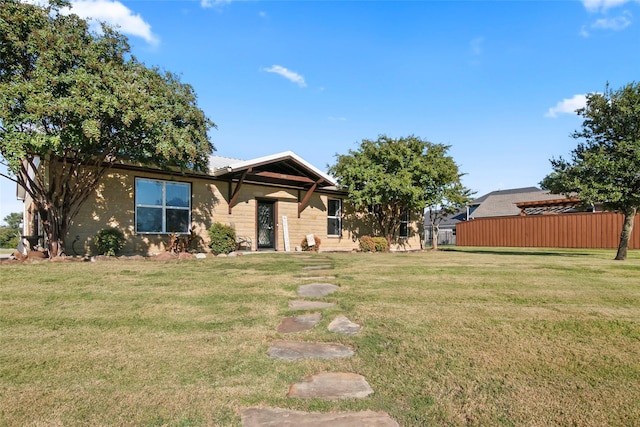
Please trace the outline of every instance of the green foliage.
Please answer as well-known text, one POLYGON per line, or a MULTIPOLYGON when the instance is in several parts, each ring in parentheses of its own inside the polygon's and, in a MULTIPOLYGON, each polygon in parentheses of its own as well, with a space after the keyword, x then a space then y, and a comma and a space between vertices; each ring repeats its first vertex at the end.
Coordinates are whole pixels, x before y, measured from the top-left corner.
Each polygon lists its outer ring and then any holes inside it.
POLYGON ((302 239, 301 244, 302 251, 309 251, 318 252, 320 247, 321 241, 319 237, 314 235, 314 244, 313 246, 309 246, 308 242, 306 238, 306 237, 302 239))
POLYGON ((584 140, 572 151, 569 161, 562 158, 551 159, 553 172, 541 181, 542 187, 556 193, 579 198, 586 204, 601 203, 608 209, 621 212, 626 216, 616 259, 626 259, 626 253, 635 215, 640 204, 640 115, 640 83, 633 82, 617 90, 610 89, 608 85, 603 93, 592 93, 587 95, 586 106, 576 111, 584 120, 581 129, 572 133, 574 138, 584 140))
POLYGON ((376 206, 372 213, 379 233, 392 240, 397 236, 402 215, 407 209, 411 212, 422 212, 428 206, 441 204, 448 197, 445 188, 465 190, 460 183, 461 174, 453 158, 447 155, 449 146, 429 142, 413 136, 394 139, 381 135, 376 141, 363 140, 358 150, 349 150, 348 155, 336 155, 337 161, 328 171, 337 178, 339 186, 348 192, 350 200, 357 210, 364 211, 370 206, 376 206))
POLYGON ((9 227, 18 230, 20 229, 20 225, 22 222, 23 218, 23 214, 21 213, 13 212, 4 217, 4 221, 7 225, 9 227))
POLYGON ((17 248, 20 238, 20 230, 18 229, 6 226, 0 226, 0 248, 13 248, 13 249, 17 248))
POLYGON ((362 236, 359 240, 359 247, 360 251, 365 252, 375 252, 376 248, 375 243, 372 237, 368 236, 362 236))
POLYGON ((4 0, 0 9, 0 153, 7 165, 9 173, 6 177, 19 183, 32 197, 42 219, 51 242, 61 245, 69 225, 79 208, 94 191, 103 175, 113 164, 120 162, 203 171, 207 168, 208 156, 214 148, 206 132, 214 125, 197 106, 195 94, 191 86, 181 83, 176 75, 147 67, 131 56, 126 37, 104 24, 100 34, 91 31, 87 22, 73 14, 62 14, 59 9, 63 2, 53 1, 44 7, 13 0, 4 0), (47 168, 38 168, 40 162, 47 162, 47 168))
POLYGON ((375 247, 375 251, 378 252, 385 252, 389 250, 389 244, 386 238, 384 237, 373 237, 373 242, 375 247))
POLYGON ((20 225, 22 221, 22 213, 10 213, 9 215, 5 216, 3 220, 8 226, 0 226, 0 248, 17 248, 20 240, 21 232, 20 225))
POLYGON ((219 223, 214 223, 208 231, 210 240, 209 246, 212 253, 216 255, 221 254, 228 254, 236 249, 236 232, 232 227, 219 223))
POLYGON ((124 246, 126 240, 123 233, 118 229, 110 227, 100 230, 94 238, 94 242, 98 255, 116 256, 124 246))

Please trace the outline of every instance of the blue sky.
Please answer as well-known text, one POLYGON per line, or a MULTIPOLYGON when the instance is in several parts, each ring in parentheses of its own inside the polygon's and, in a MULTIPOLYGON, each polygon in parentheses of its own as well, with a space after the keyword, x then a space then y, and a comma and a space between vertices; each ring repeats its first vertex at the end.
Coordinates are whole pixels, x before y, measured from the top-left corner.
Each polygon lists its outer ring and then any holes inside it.
MULTIPOLYGON (((183 82, 193 85, 199 97, 199 105, 218 126, 210 134, 218 155, 246 159, 291 150, 324 171, 336 156, 357 148, 361 139, 376 139, 381 133, 393 137, 416 135, 431 142, 451 145, 450 152, 464 174, 463 183, 480 195, 496 190, 537 185, 550 171, 550 158, 568 154, 578 143, 569 135, 582 124, 574 110, 583 104, 585 93, 603 91, 608 81, 614 89, 640 78, 640 1, 621 0, 545 1, 161 1, 149 0, 125 1, 74 1, 73 12, 117 25, 129 38, 134 56, 149 66, 157 66, 180 75, 183 82)), ((0 220, 8 213, 21 210, 20 203, 14 202, 15 186, 9 181, 0 177, 0 220)))

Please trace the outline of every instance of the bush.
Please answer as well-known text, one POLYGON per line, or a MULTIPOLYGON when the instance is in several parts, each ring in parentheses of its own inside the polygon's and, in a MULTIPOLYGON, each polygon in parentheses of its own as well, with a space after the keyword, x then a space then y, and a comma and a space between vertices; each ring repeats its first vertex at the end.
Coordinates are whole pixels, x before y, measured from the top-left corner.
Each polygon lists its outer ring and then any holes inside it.
POLYGON ((119 230, 115 228, 110 227, 100 230, 93 240, 96 247, 98 255, 116 256, 119 251, 123 248, 126 241, 123 233, 119 230))
POLYGON ((227 254, 234 251, 236 248, 236 232, 232 227, 219 223, 214 223, 208 231, 210 241, 209 246, 212 253, 216 255, 221 254, 227 254))
POLYGON ((302 251, 311 251, 318 252, 321 243, 321 239, 318 237, 314 235, 314 242, 315 242, 314 246, 309 246, 306 237, 302 239, 301 244, 302 251))
POLYGON ((389 248, 388 242, 386 238, 384 237, 375 237, 371 240, 373 240, 375 247, 375 251, 380 252, 387 252, 389 248))
POLYGON ((373 238, 369 236, 362 236, 360 239, 359 243, 359 247, 362 252, 375 252, 376 250, 375 244, 373 238))

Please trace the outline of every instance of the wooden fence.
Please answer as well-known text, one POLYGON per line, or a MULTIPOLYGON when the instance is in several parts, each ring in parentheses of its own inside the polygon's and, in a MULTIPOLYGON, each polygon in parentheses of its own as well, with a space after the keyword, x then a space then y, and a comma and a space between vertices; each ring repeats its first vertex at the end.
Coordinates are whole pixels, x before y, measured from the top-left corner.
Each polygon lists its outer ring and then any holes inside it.
MULTIPOLYGON (((598 212, 594 213, 585 213, 507 217, 480 218, 458 223, 456 227, 456 244, 460 246, 523 247, 595 248, 617 248, 623 223, 623 215, 609 212, 598 212)), ((629 245, 629 249, 640 249, 640 226, 637 215, 629 245)))

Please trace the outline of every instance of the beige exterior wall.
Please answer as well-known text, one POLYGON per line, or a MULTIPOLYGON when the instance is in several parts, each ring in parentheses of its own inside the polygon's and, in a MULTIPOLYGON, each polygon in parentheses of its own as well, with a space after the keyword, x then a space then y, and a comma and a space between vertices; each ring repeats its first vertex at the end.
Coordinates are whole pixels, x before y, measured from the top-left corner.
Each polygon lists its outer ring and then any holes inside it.
MULTIPOLYGON (((229 215, 229 184, 225 181, 178 176, 172 177, 159 173, 130 171, 114 169, 103 180, 92 199, 88 200, 74 219, 65 242, 68 254, 95 255, 95 248, 92 241, 98 231, 106 227, 115 227, 123 231, 127 242, 122 252, 128 254, 141 254, 150 255, 166 251, 169 244, 169 234, 135 234, 135 207, 134 190, 136 177, 191 183, 191 223, 199 237, 199 250, 209 252, 207 231, 213 223, 218 222, 234 227, 238 236, 244 236, 252 241, 252 250, 257 250, 257 201, 275 201, 276 225, 276 250, 285 251, 285 239, 283 216, 287 217, 289 245, 293 252, 307 234, 314 234, 321 239, 320 251, 350 251, 358 248, 358 236, 371 234, 364 225, 344 220, 342 237, 327 235, 327 202, 329 198, 341 198, 335 195, 315 192, 298 219, 298 200, 304 198, 306 192, 298 190, 243 183, 235 205, 229 215)), ((412 226, 413 232, 411 237, 393 245, 391 250, 414 250, 422 248, 416 222, 412 226)), ((238 185, 234 181, 232 190, 238 185)))
POLYGON ((327 237, 327 195, 315 193, 298 219, 298 190, 247 184, 243 185, 230 215, 228 207, 229 182, 178 176, 174 177, 156 173, 127 171, 114 169, 103 180, 96 191, 95 197, 87 201, 73 221, 65 241, 68 254, 89 255, 95 254, 95 248, 92 241, 97 232, 106 227, 115 227, 123 231, 127 242, 122 252, 129 254, 153 254, 165 251, 169 244, 169 236, 160 234, 135 234, 135 208, 134 190, 136 177, 191 183, 192 197, 191 222, 199 239, 200 250, 207 252, 209 240, 207 230, 215 222, 233 226, 239 236, 246 236, 253 242, 252 250, 257 250, 257 200, 275 201, 277 229, 276 238, 276 249, 282 251, 286 248, 282 216, 287 216, 290 246, 292 251, 299 245, 306 234, 314 234, 322 238, 321 250, 351 250, 358 245, 345 238, 327 237))

